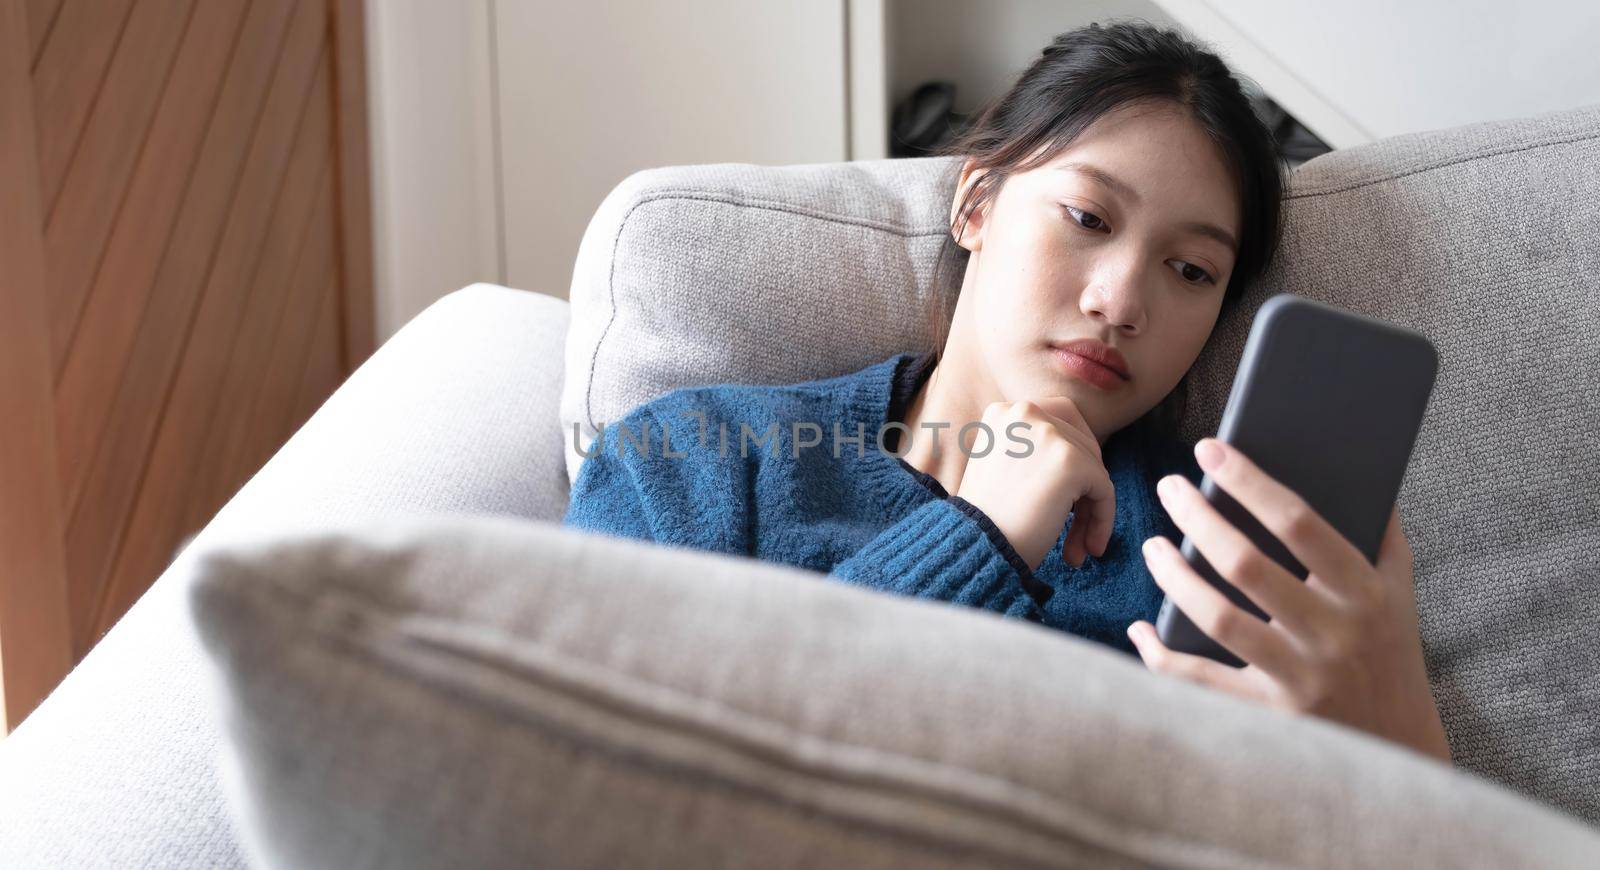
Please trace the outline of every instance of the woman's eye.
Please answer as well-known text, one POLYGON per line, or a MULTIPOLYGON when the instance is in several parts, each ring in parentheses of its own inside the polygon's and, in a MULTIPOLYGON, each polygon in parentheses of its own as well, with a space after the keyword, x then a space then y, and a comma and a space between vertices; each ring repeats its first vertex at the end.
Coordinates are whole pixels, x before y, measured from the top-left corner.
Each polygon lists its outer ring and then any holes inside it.
POLYGON ((1191 263, 1174 260, 1173 262, 1180 265, 1179 272, 1186 282, 1198 284, 1215 283, 1215 279, 1203 269, 1191 263))
POLYGON ((1098 216, 1086 211, 1069 206, 1063 206, 1076 222, 1087 229, 1098 230, 1104 226, 1104 221, 1098 216))
MULTIPOLYGON (((1178 260, 1172 260, 1180 266, 1178 270, 1186 282, 1193 284, 1215 284, 1215 279, 1204 269, 1189 262, 1178 260)), ((1067 205, 1063 205, 1064 210, 1081 226, 1090 230, 1100 230, 1106 227, 1105 222, 1099 216, 1087 211, 1067 205)))

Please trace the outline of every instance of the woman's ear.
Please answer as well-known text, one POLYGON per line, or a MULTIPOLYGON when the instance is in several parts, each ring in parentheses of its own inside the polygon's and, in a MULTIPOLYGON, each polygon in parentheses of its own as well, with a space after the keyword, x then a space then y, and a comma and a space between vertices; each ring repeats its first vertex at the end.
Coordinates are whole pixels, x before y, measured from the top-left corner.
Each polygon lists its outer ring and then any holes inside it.
POLYGON ((977 180, 985 174, 987 170, 974 168, 974 161, 968 157, 963 164, 951 209, 950 223, 952 236, 958 245, 972 252, 981 250, 985 213, 986 209, 976 207, 970 214, 960 236, 954 236, 963 201, 977 180))

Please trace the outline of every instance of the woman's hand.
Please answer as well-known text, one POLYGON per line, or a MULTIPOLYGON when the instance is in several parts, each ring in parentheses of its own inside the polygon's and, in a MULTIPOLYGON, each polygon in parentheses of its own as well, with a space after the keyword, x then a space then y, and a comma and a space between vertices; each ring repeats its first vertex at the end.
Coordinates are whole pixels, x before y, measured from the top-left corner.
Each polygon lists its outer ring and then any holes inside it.
POLYGON ((1273 707, 1314 714, 1393 740, 1450 764, 1449 745, 1427 680, 1414 597, 1413 555, 1402 529, 1397 506, 1391 511, 1376 566, 1294 492, 1269 476, 1237 449, 1210 437, 1196 444, 1196 456, 1214 481, 1277 537, 1310 573, 1303 582, 1263 553, 1206 501, 1200 490, 1180 475, 1169 475, 1159 488, 1163 505, 1211 566, 1271 618, 1265 622, 1234 604, 1189 566, 1171 540, 1156 535, 1145 543, 1146 560, 1158 585, 1202 631, 1247 663, 1242 669, 1167 648, 1147 621, 1134 622, 1128 631, 1148 669, 1193 680, 1273 707), (1214 460, 1206 452, 1213 445, 1218 450, 1214 460))
POLYGON ((983 456, 969 455, 955 494, 984 511, 1030 568, 1037 569, 1059 538, 1071 511, 1077 511, 1063 546, 1063 558, 1078 567, 1088 551, 1102 556, 1110 540, 1115 518, 1115 489, 1102 460, 1100 443, 1070 397, 1056 396, 1023 401, 990 403, 981 417, 993 437, 990 449, 983 456))

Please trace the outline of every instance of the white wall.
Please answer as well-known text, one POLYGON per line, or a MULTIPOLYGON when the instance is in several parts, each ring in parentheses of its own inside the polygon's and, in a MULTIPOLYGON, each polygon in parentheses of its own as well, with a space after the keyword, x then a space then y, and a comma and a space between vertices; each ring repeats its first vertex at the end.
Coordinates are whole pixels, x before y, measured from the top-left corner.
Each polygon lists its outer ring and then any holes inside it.
POLYGON ((1168 13, 1216 44, 1230 62, 1258 80, 1272 96, 1332 145, 1344 147, 1404 133, 1536 114, 1600 102, 1600 6, 1592 0, 1405 0, 1339 0, 1158 0, 1168 13))
POLYGON ((613 187, 634 170, 661 166, 721 162, 780 164, 838 161, 850 153, 846 73, 846 0, 609 0, 568 4, 542 0, 368 0, 378 338, 386 338, 433 300, 468 283, 489 281, 566 298, 579 241, 594 210, 613 187))
POLYGON ((377 336, 380 343, 439 296, 478 280, 503 283, 498 246, 497 181, 493 150, 487 0, 376 0, 367 4, 369 133, 372 155, 377 336))
POLYGON ((507 277, 511 285, 566 297, 579 241, 588 219, 605 194, 634 170, 669 165, 722 162, 785 164, 844 160, 847 152, 843 0, 671 0, 551 3, 534 0, 495 0, 507 277))

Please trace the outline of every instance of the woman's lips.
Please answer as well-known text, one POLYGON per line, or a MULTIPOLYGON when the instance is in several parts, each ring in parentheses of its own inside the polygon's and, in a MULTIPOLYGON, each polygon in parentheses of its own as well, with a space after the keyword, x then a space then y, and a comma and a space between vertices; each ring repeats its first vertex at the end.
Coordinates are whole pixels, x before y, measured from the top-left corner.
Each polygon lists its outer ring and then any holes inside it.
POLYGON ((1071 351, 1053 346, 1050 351, 1061 367, 1069 373, 1093 385, 1106 390, 1113 390, 1126 382, 1119 374, 1110 368, 1071 351))

